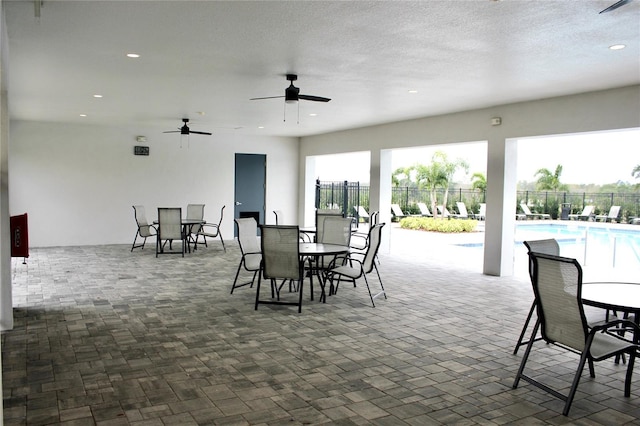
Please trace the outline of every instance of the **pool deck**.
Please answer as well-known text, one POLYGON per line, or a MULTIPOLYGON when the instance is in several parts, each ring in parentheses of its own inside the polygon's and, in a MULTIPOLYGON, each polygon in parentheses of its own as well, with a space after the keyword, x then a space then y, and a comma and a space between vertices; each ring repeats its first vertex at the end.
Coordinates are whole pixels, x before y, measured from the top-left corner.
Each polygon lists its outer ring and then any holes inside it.
MULTIPOLYGON (((428 260, 435 261, 444 268, 449 268, 453 267, 470 272, 482 273, 484 252, 483 247, 470 247, 465 245, 484 244, 484 222, 480 221, 476 232, 449 234, 402 229, 398 223, 391 223, 390 254, 419 262, 428 260)), ((618 264, 615 268, 599 265, 591 267, 584 264, 584 248, 570 249, 561 248, 561 254, 568 257, 576 257, 583 265, 586 281, 612 280, 623 281, 636 281, 640 271, 640 267, 627 267, 618 264)), ((525 220, 516 222, 517 227, 540 225, 550 225, 629 230, 635 230, 640 237, 640 226, 626 224, 570 220, 525 220)), ((514 277, 527 277, 527 252, 524 245, 516 243, 514 254, 514 277)), ((552 233, 545 235, 540 232, 531 233, 529 237, 526 232, 518 232, 517 241, 529 239, 553 238, 557 236, 552 233)))

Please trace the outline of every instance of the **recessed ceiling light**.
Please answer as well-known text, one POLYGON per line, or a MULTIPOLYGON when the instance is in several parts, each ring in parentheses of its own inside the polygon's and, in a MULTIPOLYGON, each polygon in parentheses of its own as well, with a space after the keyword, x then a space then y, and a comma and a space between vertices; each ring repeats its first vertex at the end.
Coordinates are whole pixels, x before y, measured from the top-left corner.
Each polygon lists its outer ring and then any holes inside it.
POLYGON ((625 48, 627 46, 623 44, 616 44, 609 46, 610 51, 611 50, 620 50, 625 48))
POLYGON ((310 113, 309 116, 315 117, 316 115, 317 117, 317 113, 310 113))
POLYGON ((133 53, 128 53, 126 56, 130 58, 139 58, 140 56, 139 54, 133 53))
POLYGON ((80 117, 87 117, 87 114, 79 114, 80 117))
POLYGON ((417 90, 413 89, 412 90, 408 90, 408 93, 413 94, 417 94, 418 92, 417 90))
POLYGON ((266 127, 262 126, 258 126, 258 129, 263 129, 266 127))
POLYGON ((99 94, 94 94, 93 97, 96 98, 101 98, 104 96, 99 94))

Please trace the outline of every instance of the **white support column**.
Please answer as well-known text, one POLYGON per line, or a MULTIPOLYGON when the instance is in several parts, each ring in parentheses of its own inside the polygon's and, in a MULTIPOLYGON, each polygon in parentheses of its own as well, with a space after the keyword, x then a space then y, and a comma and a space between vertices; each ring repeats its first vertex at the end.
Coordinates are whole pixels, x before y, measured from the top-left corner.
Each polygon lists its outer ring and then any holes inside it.
POLYGON ((486 197, 487 209, 486 213, 484 261, 483 273, 487 275, 506 276, 513 274, 514 266, 515 209, 517 198, 517 140, 497 138, 488 141, 487 169, 487 190, 486 197))
POLYGON ((370 203, 370 213, 373 211, 379 211, 379 222, 388 224, 382 230, 382 236, 381 245, 379 250, 383 253, 388 253, 390 248, 390 233, 391 215, 390 208, 391 198, 392 150, 372 150, 370 162, 370 187, 369 191, 370 203))

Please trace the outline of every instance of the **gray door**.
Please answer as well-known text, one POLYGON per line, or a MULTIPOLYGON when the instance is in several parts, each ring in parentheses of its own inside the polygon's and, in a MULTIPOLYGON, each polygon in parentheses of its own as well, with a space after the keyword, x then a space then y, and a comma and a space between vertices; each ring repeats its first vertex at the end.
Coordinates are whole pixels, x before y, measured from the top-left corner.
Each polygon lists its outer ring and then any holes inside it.
MULTIPOLYGON (((260 154, 237 154, 235 156, 235 198, 234 219, 239 218, 254 217, 259 225, 265 223, 265 200, 266 178, 266 155, 260 154)), ((234 235, 237 236, 237 228, 234 226, 234 235)))

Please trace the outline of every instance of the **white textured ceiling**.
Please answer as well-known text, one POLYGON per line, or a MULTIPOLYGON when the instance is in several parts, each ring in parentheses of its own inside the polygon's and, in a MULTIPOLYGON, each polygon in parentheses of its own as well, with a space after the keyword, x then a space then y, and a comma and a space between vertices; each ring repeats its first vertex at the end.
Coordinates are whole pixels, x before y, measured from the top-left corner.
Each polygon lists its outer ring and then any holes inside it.
POLYGON ((640 0, 634 1, 612 12, 597 14, 615 0, 502 0, 451 0, 411 2, 399 1, 284 1, 44 1, 37 19, 33 1, 4 2, 9 39, 9 98, 11 119, 119 125, 138 124, 158 129, 158 133, 179 127, 182 116, 192 118, 191 130, 300 136, 528 100, 631 85, 640 83, 640 0), (286 73, 297 73, 300 93, 332 98, 329 103, 299 102, 300 123, 296 123, 298 108, 279 99, 249 101, 254 97, 284 95, 286 73), (628 48, 611 52, 609 45, 624 43, 628 48), (137 60, 125 57, 130 51, 142 55, 137 60))

